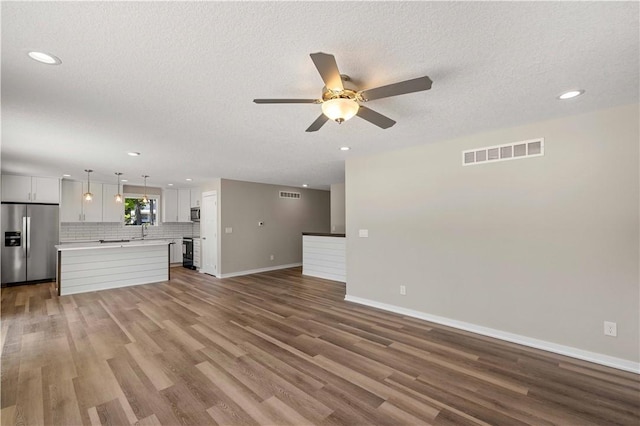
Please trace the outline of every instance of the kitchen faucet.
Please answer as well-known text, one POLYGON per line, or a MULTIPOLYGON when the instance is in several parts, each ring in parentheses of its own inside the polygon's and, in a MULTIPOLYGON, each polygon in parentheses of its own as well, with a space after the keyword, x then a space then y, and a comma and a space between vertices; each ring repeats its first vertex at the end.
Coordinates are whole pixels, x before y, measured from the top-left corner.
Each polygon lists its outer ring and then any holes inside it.
POLYGON ((148 234, 145 233, 146 228, 148 227, 148 223, 144 223, 141 225, 141 229, 142 239, 144 239, 148 234))

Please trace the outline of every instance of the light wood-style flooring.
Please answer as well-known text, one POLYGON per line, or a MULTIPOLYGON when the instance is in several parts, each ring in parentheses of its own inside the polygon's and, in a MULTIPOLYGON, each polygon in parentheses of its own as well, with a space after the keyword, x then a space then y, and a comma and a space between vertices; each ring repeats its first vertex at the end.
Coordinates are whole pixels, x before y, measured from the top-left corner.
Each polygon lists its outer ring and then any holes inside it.
POLYGON ((228 279, 218 279, 181 268, 174 268, 169 282, 68 296, 58 297, 51 283, 2 289, 1 315, 2 344, 1 425, 127 425, 205 425, 209 424, 324 425, 553 425, 640 425, 640 381, 636 375, 345 302, 344 284, 302 276, 299 268, 228 279))

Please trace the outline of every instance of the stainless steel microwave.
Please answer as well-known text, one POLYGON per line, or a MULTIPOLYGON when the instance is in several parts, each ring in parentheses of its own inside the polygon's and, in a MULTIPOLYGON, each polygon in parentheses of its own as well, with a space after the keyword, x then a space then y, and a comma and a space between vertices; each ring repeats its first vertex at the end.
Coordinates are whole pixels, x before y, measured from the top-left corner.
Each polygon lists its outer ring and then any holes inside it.
POLYGON ((200 220, 200 207, 192 207, 190 211, 191 212, 190 217, 191 215, 191 221, 195 222, 199 222, 200 220))

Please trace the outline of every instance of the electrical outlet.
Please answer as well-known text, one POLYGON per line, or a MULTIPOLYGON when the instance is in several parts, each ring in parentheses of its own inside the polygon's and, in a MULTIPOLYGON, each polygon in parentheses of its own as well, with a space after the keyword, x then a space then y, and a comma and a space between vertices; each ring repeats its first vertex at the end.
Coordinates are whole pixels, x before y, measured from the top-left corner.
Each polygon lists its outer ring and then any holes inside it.
POLYGON ((604 334, 608 336, 616 337, 617 335, 617 323, 614 322, 604 321, 604 334))
POLYGON ((274 256, 272 253, 270 256, 270 260, 273 261, 275 257, 274 256))
POLYGON ((400 294, 402 295, 406 295, 406 286, 402 285, 400 287, 400 294))

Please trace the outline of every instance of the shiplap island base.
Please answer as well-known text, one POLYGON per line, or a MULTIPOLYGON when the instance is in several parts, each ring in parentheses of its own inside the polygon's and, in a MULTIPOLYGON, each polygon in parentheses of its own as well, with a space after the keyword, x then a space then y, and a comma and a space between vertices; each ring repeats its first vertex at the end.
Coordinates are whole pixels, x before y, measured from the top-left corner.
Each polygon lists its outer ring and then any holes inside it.
POLYGON ((170 260, 169 243, 165 240, 139 240, 137 241, 101 243, 74 243, 57 245, 57 273, 56 282, 59 295, 67 295, 128 286, 160 282, 169 280, 169 272, 170 260))
POLYGON ((303 275, 307 275, 342 282, 346 282, 346 243, 344 234, 314 233, 303 233, 303 275))

